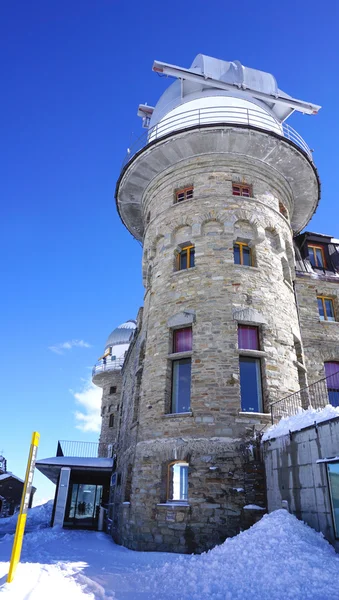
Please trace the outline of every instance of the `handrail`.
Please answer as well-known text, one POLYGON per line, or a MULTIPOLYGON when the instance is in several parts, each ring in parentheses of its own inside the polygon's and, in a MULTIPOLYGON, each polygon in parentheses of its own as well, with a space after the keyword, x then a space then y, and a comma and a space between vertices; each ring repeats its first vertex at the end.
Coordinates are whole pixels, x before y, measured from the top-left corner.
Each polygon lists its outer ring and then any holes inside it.
POLYGON ((56 456, 59 457, 95 458, 100 457, 106 457, 111 458, 113 451, 113 444, 109 444, 100 442, 85 442, 81 441, 59 440, 58 443, 56 456))
POLYGON ((96 374, 102 372, 113 370, 120 370, 122 367, 124 363, 125 357, 117 358, 116 358, 112 360, 110 356, 109 355, 106 359, 102 359, 95 364, 92 370, 92 377, 96 374))
POLYGON ((295 415, 301 410, 310 408, 317 409, 323 408, 328 404, 335 406, 339 406, 339 371, 331 375, 321 379, 308 386, 297 391, 289 395, 270 403, 271 419, 273 424, 275 419, 295 415))
POLYGON ((256 127, 265 131, 272 131, 276 134, 291 141, 306 153, 309 159, 313 162, 312 152, 306 143, 297 131, 295 131, 289 124, 281 123, 272 116, 263 110, 258 110, 250 108, 229 106, 203 107, 181 112, 162 119, 154 126, 150 128, 142 134, 128 150, 122 165, 122 169, 130 161, 137 152, 150 143, 172 132, 190 127, 211 124, 215 123, 236 124, 256 127))

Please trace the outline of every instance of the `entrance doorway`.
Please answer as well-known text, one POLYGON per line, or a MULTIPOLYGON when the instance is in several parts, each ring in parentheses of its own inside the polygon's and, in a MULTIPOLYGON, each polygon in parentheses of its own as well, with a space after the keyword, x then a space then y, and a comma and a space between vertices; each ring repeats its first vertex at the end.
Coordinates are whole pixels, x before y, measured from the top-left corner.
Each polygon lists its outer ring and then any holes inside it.
POLYGON ((102 499, 103 485, 72 483, 72 487, 70 495, 70 501, 66 510, 64 525, 72 527, 90 529, 97 529, 99 511, 102 499))

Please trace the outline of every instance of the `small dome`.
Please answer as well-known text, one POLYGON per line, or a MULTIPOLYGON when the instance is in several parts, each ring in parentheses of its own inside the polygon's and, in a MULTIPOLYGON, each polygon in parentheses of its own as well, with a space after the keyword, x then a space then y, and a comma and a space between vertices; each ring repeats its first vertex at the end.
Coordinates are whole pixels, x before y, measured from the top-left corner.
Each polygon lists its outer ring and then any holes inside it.
POLYGON ((132 339, 134 332, 136 328, 136 320, 128 320, 128 321, 120 325, 111 332, 107 339, 105 346, 105 351, 109 347, 121 345, 130 343, 132 339))

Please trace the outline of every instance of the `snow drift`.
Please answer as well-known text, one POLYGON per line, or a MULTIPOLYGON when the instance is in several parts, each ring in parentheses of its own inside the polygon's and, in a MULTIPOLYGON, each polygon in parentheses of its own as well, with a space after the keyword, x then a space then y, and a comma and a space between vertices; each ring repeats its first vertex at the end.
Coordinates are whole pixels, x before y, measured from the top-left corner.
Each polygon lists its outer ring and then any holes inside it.
MULTIPOLYGON (((339 569, 339 559, 334 550, 322 536, 283 509, 267 515, 251 528, 205 554, 198 556, 193 556, 158 553, 133 552, 117 545, 105 533, 43 528, 51 508, 49 504, 30 510, 36 525, 36 531, 25 535, 21 564, 19 564, 14 582, 0 586, 0 599, 8 600, 58 600, 62 597, 76 600, 272 600, 339 600, 339 591, 337 580, 339 569)), ((6 536, 0 543, 0 582, 5 582, 13 536, 6 536)))

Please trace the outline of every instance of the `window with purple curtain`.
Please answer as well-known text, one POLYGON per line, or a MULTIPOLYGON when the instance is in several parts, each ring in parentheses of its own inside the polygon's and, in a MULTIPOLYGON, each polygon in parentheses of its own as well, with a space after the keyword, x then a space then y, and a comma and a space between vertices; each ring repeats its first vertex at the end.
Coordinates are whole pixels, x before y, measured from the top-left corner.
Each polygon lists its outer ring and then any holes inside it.
POLYGON ((324 364, 325 368, 326 380, 329 399, 330 404, 331 404, 335 407, 339 407, 339 362, 327 362, 324 364))
POLYGON ((173 353, 192 351, 192 330, 191 326, 186 328, 178 329, 173 332, 173 353))
POLYGON ((254 326, 238 325, 238 348, 241 349, 255 350, 259 350, 259 334, 258 327, 254 326))

